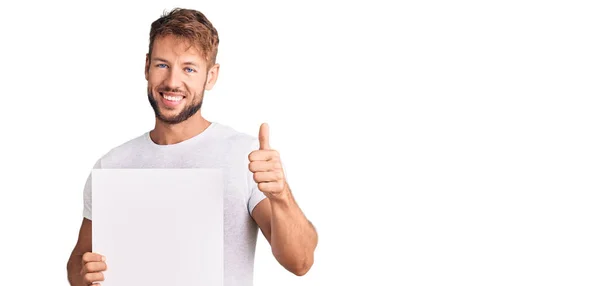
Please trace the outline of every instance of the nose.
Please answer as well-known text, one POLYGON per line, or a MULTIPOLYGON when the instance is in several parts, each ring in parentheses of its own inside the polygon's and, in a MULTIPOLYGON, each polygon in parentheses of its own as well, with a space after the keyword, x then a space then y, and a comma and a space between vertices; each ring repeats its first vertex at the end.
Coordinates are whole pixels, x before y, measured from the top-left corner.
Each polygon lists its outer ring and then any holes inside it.
POLYGON ((173 69, 170 69, 164 83, 165 86, 168 87, 173 90, 179 89, 181 88, 181 84, 182 82, 180 77, 181 75, 173 69))

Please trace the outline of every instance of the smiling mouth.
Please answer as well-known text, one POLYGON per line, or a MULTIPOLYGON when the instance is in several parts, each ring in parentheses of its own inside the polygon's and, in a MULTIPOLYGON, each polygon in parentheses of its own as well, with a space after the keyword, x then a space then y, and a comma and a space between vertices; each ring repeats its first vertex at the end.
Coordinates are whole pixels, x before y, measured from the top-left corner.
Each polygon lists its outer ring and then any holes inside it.
POLYGON ((159 93, 164 99, 174 103, 180 102, 186 96, 180 95, 182 94, 171 93, 167 93, 159 92, 159 93))

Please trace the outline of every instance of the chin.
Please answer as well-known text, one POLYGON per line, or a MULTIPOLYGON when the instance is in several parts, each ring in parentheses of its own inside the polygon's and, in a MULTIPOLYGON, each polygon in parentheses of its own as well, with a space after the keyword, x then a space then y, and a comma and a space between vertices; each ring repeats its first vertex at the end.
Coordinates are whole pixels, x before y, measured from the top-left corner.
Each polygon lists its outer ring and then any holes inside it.
POLYGON ((148 93, 148 99, 155 112, 157 119, 165 123, 172 124, 180 123, 188 119, 198 112, 203 104, 201 99, 197 103, 187 96, 185 96, 180 100, 173 100, 173 96, 166 98, 160 93, 148 93))
POLYGON ((160 108, 160 112, 161 118, 162 118, 166 120, 174 120, 179 117, 181 116, 181 111, 178 107, 178 109, 173 109, 171 108, 167 109, 162 107, 160 108))

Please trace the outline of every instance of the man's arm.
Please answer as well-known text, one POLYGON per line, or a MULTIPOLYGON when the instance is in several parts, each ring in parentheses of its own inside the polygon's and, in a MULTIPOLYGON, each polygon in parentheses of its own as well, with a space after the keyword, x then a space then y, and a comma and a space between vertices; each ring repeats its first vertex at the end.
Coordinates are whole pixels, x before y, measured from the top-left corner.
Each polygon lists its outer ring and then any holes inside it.
POLYGON ((307 219, 294 199, 289 187, 286 182, 286 189, 276 197, 264 199, 253 209, 252 216, 259 226, 264 236, 270 243, 273 255, 281 265, 289 271, 299 276, 306 274, 312 266, 314 261, 314 252, 316 248, 318 240, 317 232, 311 222, 307 219))
POLYGON ((84 218, 81 225, 77 242, 69 258, 67 265, 67 275, 70 286, 88 286, 95 282, 104 281, 104 276, 102 272, 107 268, 102 255, 92 253, 92 221, 84 218))
POLYGON ((70 256, 67 264, 67 268, 68 280, 71 286, 85 286, 81 273, 83 264, 82 263, 82 259, 85 252, 90 252, 92 247, 91 232, 92 229, 90 220, 84 218, 81 225, 77 242, 70 256))
POLYGON ((271 149, 269 142, 269 126, 265 123, 260 126, 259 133, 259 148, 248 155, 249 163, 248 169, 253 173, 253 180, 257 183, 257 187, 266 197, 252 210, 252 215, 270 244, 273 254, 280 264, 293 273, 299 276, 306 274, 313 264, 315 251, 318 239, 316 231, 312 224, 305 216, 296 202, 287 183, 278 151, 271 149))

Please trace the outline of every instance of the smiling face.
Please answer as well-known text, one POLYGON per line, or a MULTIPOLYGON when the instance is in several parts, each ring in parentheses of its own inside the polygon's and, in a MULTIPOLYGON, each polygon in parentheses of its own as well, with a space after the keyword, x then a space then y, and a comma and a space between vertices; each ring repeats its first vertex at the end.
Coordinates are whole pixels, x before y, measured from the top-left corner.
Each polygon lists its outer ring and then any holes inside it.
POLYGON ((215 64, 207 70, 208 62, 200 50, 191 45, 189 41, 172 35, 167 35, 155 39, 151 54, 147 54, 145 75, 148 82, 148 99, 155 113, 157 119, 168 124, 175 124, 183 122, 194 115, 198 114, 201 107, 205 90, 210 90, 214 86, 218 73, 219 65, 215 64))

